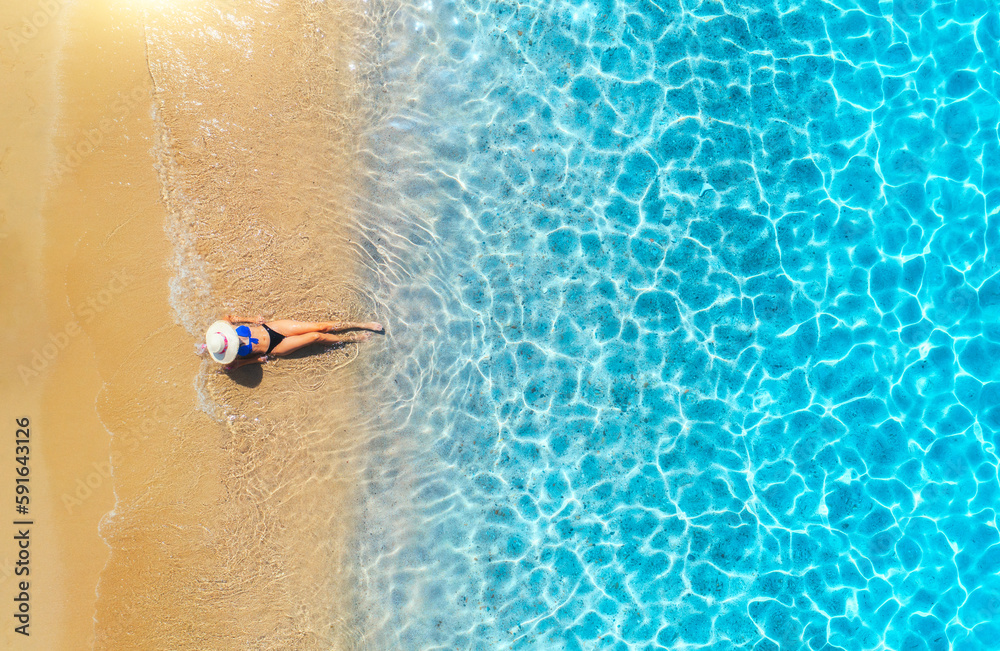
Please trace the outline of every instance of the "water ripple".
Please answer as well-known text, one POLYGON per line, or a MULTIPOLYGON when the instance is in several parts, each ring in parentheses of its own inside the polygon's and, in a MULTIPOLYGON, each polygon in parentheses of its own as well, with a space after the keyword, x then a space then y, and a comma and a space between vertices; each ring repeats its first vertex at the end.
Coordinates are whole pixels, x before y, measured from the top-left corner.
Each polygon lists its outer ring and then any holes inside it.
POLYGON ((366 490, 367 533, 359 540, 364 628, 375 649, 829 648, 991 649, 998 631, 1000 541, 996 521, 1000 332, 992 324, 1000 311, 998 268, 1000 21, 993 3, 869 2, 491 2, 463 0, 399 6, 389 17, 378 59, 385 90, 370 145, 378 297, 393 326, 391 345, 375 363, 371 389, 390 431, 372 445, 366 490))

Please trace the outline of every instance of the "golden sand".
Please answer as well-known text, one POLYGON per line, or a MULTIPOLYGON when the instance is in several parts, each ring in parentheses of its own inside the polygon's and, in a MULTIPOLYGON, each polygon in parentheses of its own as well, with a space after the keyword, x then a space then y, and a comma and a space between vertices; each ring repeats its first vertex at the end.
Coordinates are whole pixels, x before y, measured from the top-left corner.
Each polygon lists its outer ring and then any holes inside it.
MULTIPOLYGON (((180 1, 148 10, 109 0, 95 0, 57 9, 49 25, 2 64, 18 93, 2 110, 8 153, 0 152, 4 225, 2 271, 19 282, 1 300, 20 342, 3 386, 18 395, 4 416, 31 416, 33 429, 33 529, 32 638, 24 641, 5 624, 0 639, 23 649, 270 649, 355 648, 360 635, 351 629, 350 592, 341 572, 352 530, 355 482, 365 433, 351 407, 357 345, 225 375, 194 354, 194 342, 212 319, 229 311, 308 319, 377 317, 360 278, 354 208, 360 96, 352 65, 359 21, 351 11, 303 2, 249 15, 231 1, 212 5, 180 1)), ((16 25, 38 2, 4 8, 4 25, 16 25)), ((14 553, 7 535, 0 557, 14 553)))
MULTIPOLYGON (((59 18, 41 15, 42 30, 30 23, 38 4, 19 0, 0 4, 0 125, 0 273, 5 278, 0 298, 0 325, 10 341, 18 341, 0 367, 3 440, 7 442, 0 466, 0 483, 3 487, 0 514, 0 597, 4 605, 0 619, 0 648, 41 649, 58 648, 59 630, 76 625, 81 632, 87 630, 71 612, 70 586, 81 581, 93 585, 100 567, 100 559, 71 568, 59 554, 57 538, 60 532, 81 522, 62 522, 54 504, 52 485, 61 472, 54 450, 54 429, 60 426, 59 418, 45 419, 41 408, 44 383, 31 373, 31 355, 44 349, 65 367, 87 354, 80 342, 65 350, 46 350, 50 334, 65 312, 47 291, 42 254, 45 244, 45 229, 39 214, 45 197, 43 179, 53 154, 49 143, 56 115, 55 56, 62 35, 59 18), (29 575, 16 575, 26 567, 18 565, 18 549, 13 538, 18 532, 14 525, 15 446, 15 419, 24 417, 31 419, 30 482, 30 520, 29 575), (23 581, 30 597, 30 638, 13 631, 20 623, 11 615, 23 581), (17 367, 30 370, 23 379, 17 367)), ((90 532, 89 549, 99 554, 101 546, 96 533, 96 518, 78 530, 90 532)), ((83 444, 80 451, 87 454, 89 445, 83 444)))

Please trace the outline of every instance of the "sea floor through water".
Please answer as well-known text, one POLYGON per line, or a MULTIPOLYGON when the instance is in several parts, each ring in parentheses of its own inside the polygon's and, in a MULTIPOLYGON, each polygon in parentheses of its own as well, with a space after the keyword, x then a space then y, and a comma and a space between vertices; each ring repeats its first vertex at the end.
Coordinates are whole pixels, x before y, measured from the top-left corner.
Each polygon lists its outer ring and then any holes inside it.
POLYGON ((362 620, 373 649, 992 649, 1000 633, 1000 534, 997 527, 1000 360, 1000 185, 998 13, 996 3, 971 1, 713 2, 491 2, 460 0, 402 5, 392 16, 374 76, 385 90, 367 159, 379 227, 367 243, 390 324, 390 350, 373 361, 372 400, 390 427, 371 444, 357 576, 369 597, 362 620))

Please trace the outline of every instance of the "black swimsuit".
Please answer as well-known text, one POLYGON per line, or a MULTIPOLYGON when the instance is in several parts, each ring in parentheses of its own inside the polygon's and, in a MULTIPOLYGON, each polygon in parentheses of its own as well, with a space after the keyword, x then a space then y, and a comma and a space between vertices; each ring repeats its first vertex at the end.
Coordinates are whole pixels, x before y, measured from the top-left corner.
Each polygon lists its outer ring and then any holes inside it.
POLYGON ((273 330, 265 324, 261 324, 263 328, 268 332, 270 341, 269 346, 265 354, 270 354, 273 349, 285 338, 285 336, 273 330))

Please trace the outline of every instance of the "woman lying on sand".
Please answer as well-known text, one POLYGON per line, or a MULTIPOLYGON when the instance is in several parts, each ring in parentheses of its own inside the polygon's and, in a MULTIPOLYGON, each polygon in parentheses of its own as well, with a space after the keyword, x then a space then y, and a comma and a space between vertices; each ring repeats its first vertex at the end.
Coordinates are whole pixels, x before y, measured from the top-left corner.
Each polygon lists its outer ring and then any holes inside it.
POLYGON ((346 343, 363 341, 369 338, 372 332, 383 332, 383 326, 376 322, 305 322, 285 319, 272 321, 266 325, 262 317, 244 318, 228 315, 225 320, 217 321, 207 330, 205 348, 215 361, 225 365, 226 370, 233 370, 247 364, 262 363, 276 357, 284 356, 313 343, 346 343), (366 332, 352 332, 344 334, 330 334, 349 330, 362 330, 366 332))

